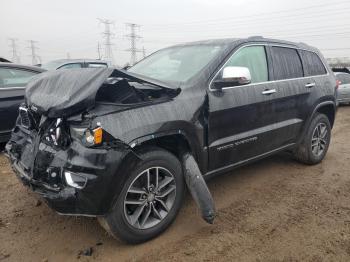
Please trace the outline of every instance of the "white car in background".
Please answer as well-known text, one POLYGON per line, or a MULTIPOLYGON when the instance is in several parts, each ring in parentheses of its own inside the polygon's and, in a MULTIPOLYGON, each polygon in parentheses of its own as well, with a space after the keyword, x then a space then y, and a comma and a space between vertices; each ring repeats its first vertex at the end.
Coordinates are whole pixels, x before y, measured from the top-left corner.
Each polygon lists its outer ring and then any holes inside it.
POLYGON ((336 78, 339 82, 339 86, 338 90, 337 101, 341 104, 347 103, 348 105, 350 102, 350 75, 349 73, 337 72, 335 74, 336 78))

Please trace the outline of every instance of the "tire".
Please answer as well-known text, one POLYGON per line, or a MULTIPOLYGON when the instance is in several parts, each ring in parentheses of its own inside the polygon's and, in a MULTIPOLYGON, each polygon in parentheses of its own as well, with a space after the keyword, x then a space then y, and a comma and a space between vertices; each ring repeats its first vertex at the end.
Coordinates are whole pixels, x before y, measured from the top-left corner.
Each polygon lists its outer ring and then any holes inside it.
POLYGON ((296 160, 305 164, 312 165, 320 163, 324 158, 327 152, 330 143, 331 135, 331 126, 328 117, 325 115, 320 113, 316 113, 310 124, 308 129, 301 143, 300 143, 295 151, 294 156, 296 160), (317 135, 321 135, 322 139, 317 140, 317 135))
POLYGON ((142 160, 134 167, 130 170, 130 174, 114 206, 109 214, 99 219, 100 224, 113 236, 126 242, 134 244, 144 242, 157 236, 169 227, 174 220, 181 206, 183 199, 185 186, 182 171, 182 167, 180 162, 174 155, 167 151, 159 148, 151 147, 139 153, 142 160), (129 204, 136 201, 140 204, 129 204), (148 170, 150 179, 148 184, 148 170), (156 181, 158 171, 158 185, 156 181), (160 195, 165 195, 162 199, 160 195), (149 217, 145 220, 148 213, 149 217), (163 203, 158 200, 161 199, 163 203))

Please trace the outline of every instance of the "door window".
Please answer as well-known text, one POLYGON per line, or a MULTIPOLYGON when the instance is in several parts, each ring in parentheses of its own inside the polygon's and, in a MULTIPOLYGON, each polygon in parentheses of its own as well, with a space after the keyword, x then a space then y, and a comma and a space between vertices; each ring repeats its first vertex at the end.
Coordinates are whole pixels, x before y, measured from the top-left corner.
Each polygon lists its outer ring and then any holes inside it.
POLYGON ((229 59, 225 65, 225 67, 233 66, 244 67, 248 68, 250 70, 251 78, 251 83, 255 83, 264 82, 268 81, 268 69, 266 56, 265 47, 263 46, 249 46, 241 49, 237 52, 233 54, 233 56, 229 59))
POLYGON ((82 68, 82 65, 79 63, 69 63, 71 64, 67 64, 60 67, 59 69, 65 69, 78 68, 82 68))
POLYGON ((89 68, 99 68, 103 67, 101 68, 106 68, 107 66, 107 64, 103 63, 88 63, 87 66, 89 68))
POLYGON ((279 80, 297 78, 303 77, 303 70, 302 63, 297 50, 291 48, 279 47, 274 46, 270 49, 272 49, 272 54, 274 73, 274 79, 279 80))
POLYGON ((10 68, 0 68, 0 88, 15 87, 24 87, 34 75, 39 74, 36 72, 18 69, 10 68))

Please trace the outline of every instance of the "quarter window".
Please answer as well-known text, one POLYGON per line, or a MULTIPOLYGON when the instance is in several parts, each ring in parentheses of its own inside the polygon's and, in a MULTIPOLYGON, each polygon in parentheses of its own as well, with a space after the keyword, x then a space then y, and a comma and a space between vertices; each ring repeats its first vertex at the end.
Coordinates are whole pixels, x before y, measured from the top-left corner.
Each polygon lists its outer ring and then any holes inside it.
POLYGON ((321 60, 317 54, 313 52, 308 51, 300 50, 300 53, 304 63, 305 67, 305 74, 306 76, 310 76, 323 75, 327 73, 327 72, 321 60))
POLYGON ((225 65, 225 67, 234 66, 245 67, 250 70, 251 78, 251 83, 255 83, 264 82, 268 81, 268 69, 266 56, 265 47, 263 46, 248 46, 250 47, 245 47, 241 49, 237 52, 229 59, 225 65))
POLYGON ((272 47, 272 54, 274 73, 274 79, 279 80, 297 78, 303 77, 303 70, 302 63, 297 50, 291 48, 279 47, 272 47))
POLYGON ((17 87, 24 87, 34 75, 38 74, 38 73, 31 71, 17 69, 11 68, 0 68, 0 88, 17 87))

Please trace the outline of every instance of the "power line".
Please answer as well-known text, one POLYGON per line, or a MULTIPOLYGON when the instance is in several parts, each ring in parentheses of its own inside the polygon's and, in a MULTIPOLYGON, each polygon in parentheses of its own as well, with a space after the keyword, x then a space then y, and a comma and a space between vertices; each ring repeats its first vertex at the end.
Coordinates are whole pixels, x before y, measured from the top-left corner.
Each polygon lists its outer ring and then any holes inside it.
POLYGON ((105 29, 103 33, 102 33, 105 40, 104 43, 105 48, 105 52, 104 59, 114 65, 114 58, 112 48, 113 44, 114 45, 111 41, 111 40, 114 35, 111 31, 111 25, 114 25, 114 21, 106 19, 97 19, 101 22, 100 23, 104 24, 105 29))
MULTIPOLYGON (((334 3, 334 2, 330 3, 320 4, 302 7, 300 8, 287 9, 276 11, 268 12, 264 12, 253 14, 248 15, 250 16, 243 15, 245 16, 238 16, 222 18, 217 19, 201 20, 186 22, 182 23, 164 24, 156 24, 150 25, 148 26, 155 27, 165 27, 181 25, 191 25, 196 24, 203 25, 203 23, 222 21, 235 20, 249 19, 251 16, 251 19, 257 19, 257 16, 270 16, 268 17, 269 19, 271 15, 285 13, 303 11, 308 9, 312 9, 314 13, 315 9, 315 8, 326 7, 330 6, 335 7, 338 5, 345 4, 349 4, 348 0, 347 1, 343 1, 334 3)), ((306 12, 310 14, 310 11, 306 12)))
POLYGON ((34 45, 39 42, 32 40, 28 40, 28 41, 30 45, 30 46, 26 47, 29 48, 31 51, 31 55, 30 55, 32 59, 32 65, 39 64, 41 63, 41 57, 36 54, 36 50, 39 48, 34 45))
POLYGON ((137 60, 137 56, 136 53, 138 52, 142 52, 142 50, 136 48, 136 43, 137 39, 141 38, 140 36, 136 34, 136 28, 138 28, 141 26, 133 23, 126 23, 126 26, 130 28, 130 34, 125 35, 126 37, 130 39, 130 43, 131 45, 129 49, 128 49, 124 51, 128 51, 131 53, 130 60, 130 65, 134 65, 135 64, 137 60))
POLYGON ((9 38, 11 51, 12 55, 12 61, 18 63, 20 63, 20 57, 17 53, 17 47, 18 47, 16 42, 19 40, 15 38, 9 38))

